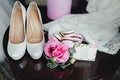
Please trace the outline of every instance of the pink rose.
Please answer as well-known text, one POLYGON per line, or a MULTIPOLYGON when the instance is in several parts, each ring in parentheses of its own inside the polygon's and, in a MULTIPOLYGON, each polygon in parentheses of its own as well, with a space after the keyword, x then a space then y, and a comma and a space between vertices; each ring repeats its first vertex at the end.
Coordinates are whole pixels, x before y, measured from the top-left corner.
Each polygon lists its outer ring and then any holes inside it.
POLYGON ((70 54, 68 50, 68 48, 64 43, 60 42, 56 39, 49 35, 48 39, 49 37, 49 41, 46 43, 45 44, 44 49, 45 55, 49 58, 54 58, 55 60, 55 62, 60 63, 65 63, 69 58, 70 54))

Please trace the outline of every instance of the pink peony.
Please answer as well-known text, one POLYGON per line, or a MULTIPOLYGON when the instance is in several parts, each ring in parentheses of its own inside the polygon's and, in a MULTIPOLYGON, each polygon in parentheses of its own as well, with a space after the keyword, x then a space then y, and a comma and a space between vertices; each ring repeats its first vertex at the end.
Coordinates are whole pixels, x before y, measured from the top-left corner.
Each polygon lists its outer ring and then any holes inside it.
POLYGON ((67 62, 67 61, 69 58, 70 54, 68 50, 68 48, 64 43, 60 42, 56 39, 49 35, 48 39, 49 37, 49 40, 46 44, 45 42, 44 51, 46 56, 50 58, 54 58, 55 60, 55 62, 59 63, 63 63, 67 62))

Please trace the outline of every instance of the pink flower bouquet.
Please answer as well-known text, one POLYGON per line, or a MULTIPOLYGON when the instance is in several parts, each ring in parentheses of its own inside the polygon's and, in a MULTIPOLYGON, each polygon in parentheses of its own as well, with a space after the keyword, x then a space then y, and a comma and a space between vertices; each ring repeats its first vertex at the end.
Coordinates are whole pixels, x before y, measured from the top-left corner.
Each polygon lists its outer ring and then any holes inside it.
POLYGON ((49 58, 54 58, 55 60, 55 62, 60 63, 65 63, 69 58, 70 54, 68 50, 68 47, 61 42, 60 42, 56 39, 49 36, 49 40, 45 45, 44 49, 45 55, 49 58))
MULTIPOLYGON (((70 59, 71 54, 70 50, 67 45, 62 42, 58 41, 55 37, 49 35, 48 38, 49 39, 47 43, 45 43, 44 48, 45 57, 48 59, 48 63, 47 66, 51 68, 57 68, 55 67, 59 66, 63 68, 67 67, 67 66, 71 64, 68 64, 66 65, 67 62, 72 60, 72 61, 74 60, 70 59)), ((71 50, 72 52, 72 49, 71 50)))
POLYGON ((48 40, 45 44, 44 47, 44 51, 45 57, 46 57, 48 61, 47 66, 50 68, 56 68, 58 66, 64 69, 65 68, 71 65, 72 63, 73 65, 76 60, 81 60, 94 61, 96 56, 97 49, 98 48, 93 46, 95 45, 90 44, 86 44, 82 43, 83 39, 84 38, 80 35, 76 35, 74 31, 68 31, 64 32, 60 32, 57 34, 52 35, 54 36, 48 35, 48 40))

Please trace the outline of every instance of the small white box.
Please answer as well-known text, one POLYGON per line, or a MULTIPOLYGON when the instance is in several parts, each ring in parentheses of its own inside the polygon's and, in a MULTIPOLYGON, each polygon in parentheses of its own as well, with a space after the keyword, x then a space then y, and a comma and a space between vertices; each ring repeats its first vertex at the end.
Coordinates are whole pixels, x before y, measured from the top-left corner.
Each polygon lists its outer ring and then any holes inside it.
POLYGON ((91 61, 95 61, 96 56, 97 52, 97 47, 95 45, 87 44, 80 44, 79 46, 75 47, 76 53, 73 54, 73 58, 77 59, 75 60, 80 60, 91 61))

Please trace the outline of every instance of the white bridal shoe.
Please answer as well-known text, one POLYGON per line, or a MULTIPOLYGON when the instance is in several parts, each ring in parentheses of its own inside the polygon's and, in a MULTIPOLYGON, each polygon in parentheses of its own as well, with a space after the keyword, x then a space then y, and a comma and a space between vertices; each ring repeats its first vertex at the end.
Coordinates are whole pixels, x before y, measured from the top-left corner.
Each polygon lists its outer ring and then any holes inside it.
POLYGON ((28 8, 27 13, 27 50, 30 56, 34 59, 38 59, 42 56, 44 43, 44 34, 42 26, 42 23, 41 14, 37 5, 36 2, 31 2, 28 8))
POLYGON ((9 39, 7 48, 8 54, 12 59, 17 60, 23 57, 25 53, 26 47, 25 31, 25 23, 26 15, 26 11, 24 7, 21 3, 22 2, 16 1, 14 4, 12 12, 10 24, 9 35, 9 39))

